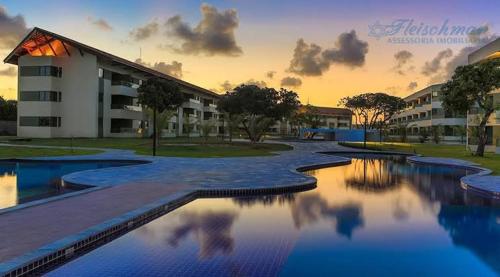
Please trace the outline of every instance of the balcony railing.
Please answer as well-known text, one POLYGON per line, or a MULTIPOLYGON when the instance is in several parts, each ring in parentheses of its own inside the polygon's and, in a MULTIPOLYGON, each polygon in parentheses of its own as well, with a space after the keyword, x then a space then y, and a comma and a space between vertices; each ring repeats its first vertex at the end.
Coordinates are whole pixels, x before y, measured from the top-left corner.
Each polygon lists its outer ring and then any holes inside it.
POLYGON ((142 107, 140 106, 131 105, 119 104, 111 104, 111 109, 118 109, 132 111, 142 112, 142 107))
POLYGON ((134 88, 138 88, 139 86, 140 85, 131 82, 120 80, 115 80, 111 82, 112 87, 113 86, 124 86, 134 88))

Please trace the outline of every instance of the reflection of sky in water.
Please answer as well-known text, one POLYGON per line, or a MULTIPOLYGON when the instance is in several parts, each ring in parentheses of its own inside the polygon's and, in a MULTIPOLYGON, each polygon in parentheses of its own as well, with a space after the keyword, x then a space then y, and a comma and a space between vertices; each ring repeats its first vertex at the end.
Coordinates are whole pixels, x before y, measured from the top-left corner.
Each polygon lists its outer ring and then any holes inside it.
POLYGON ((316 170, 308 172, 318 178, 318 188, 300 193, 248 198, 220 199, 199 199, 57 269, 50 274, 79 276, 172 275, 182 276, 197 275, 205 276, 250 275, 256 276, 291 275, 438 275, 495 275, 500 273, 500 217, 499 204, 475 195, 467 194, 459 188, 457 176, 466 174, 465 170, 445 167, 410 165, 401 161, 355 159, 351 165, 316 170))
POLYGON ((18 204, 27 202, 38 199, 52 196, 72 191, 75 189, 71 189, 62 187, 60 177, 73 172, 91 169, 103 168, 112 166, 127 165, 133 164, 128 162, 101 162, 22 162, 18 163, 12 162, 0 162, 0 209, 14 206, 18 204))

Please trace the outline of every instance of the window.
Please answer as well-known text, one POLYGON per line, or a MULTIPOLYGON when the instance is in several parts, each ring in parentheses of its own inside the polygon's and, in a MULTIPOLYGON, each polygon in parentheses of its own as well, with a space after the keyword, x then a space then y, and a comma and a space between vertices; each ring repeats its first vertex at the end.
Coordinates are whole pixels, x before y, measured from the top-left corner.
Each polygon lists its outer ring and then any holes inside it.
POLYGON ((19 124, 20 126, 31 127, 60 127, 61 125, 61 117, 52 117, 44 116, 40 117, 32 116, 21 116, 19 119, 19 124))
POLYGON ((20 76, 45 76, 62 77, 62 69, 61 67, 49 66, 21 66, 20 69, 20 76))
POLYGON ((21 91, 20 94, 20 101, 39 101, 56 102, 60 102, 61 100, 61 92, 51 91, 21 91))

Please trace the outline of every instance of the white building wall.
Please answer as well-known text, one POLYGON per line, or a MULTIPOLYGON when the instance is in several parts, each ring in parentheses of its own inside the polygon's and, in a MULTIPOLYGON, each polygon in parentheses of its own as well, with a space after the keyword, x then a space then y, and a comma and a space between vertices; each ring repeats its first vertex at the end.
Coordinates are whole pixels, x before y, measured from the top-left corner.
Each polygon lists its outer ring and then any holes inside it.
POLYGON ((18 122, 18 136, 25 137, 95 137, 97 133, 97 71, 96 56, 85 53, 83 56, 75 49, 70 48, 71 56, 57 57, 43 56, 45 57, 37 57, 25 55, 19 58, 19 66, 53 66, 62 67, 62 77, 36 76, 19 76, 18 81, 18 100, 20 91, 61 91, 61 102, 55 102, 19 101, 18 106, 19 111, 17 116, 54 116, 61 117, 61 127, 37 127, 19 126, 19 119, 18 122))

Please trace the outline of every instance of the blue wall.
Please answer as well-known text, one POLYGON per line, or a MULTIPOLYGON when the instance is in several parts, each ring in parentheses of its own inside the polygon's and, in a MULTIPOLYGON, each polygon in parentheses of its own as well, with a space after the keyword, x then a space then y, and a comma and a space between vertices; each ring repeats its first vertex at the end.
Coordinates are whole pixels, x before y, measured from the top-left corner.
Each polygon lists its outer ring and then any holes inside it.
MULTIPOLYGON (((338 141, 363 142, 364 138, 364 129, 345 129, 323 128, 315 128, 317 129, 309 128, 301 128, 300 131, 301 133, 308 132, 315 132, 319 134, 328 134, 335 133, 335 140, 338 141)), ((372 130, 368 130, 367 133, 371 138, 379 132, 372 130)))

